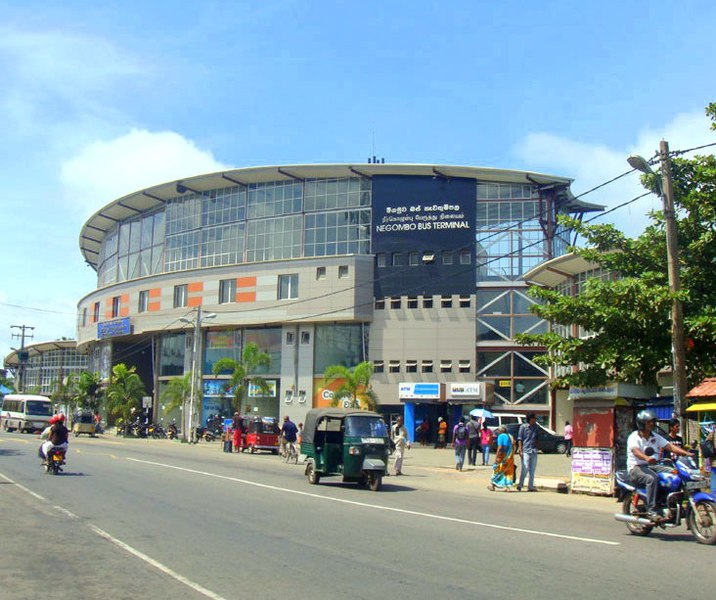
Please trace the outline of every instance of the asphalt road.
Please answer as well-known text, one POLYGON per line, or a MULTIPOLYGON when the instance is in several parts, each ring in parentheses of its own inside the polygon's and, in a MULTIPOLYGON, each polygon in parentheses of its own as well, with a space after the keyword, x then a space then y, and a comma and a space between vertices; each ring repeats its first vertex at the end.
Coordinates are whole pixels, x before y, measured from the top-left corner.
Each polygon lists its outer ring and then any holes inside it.
POLYGON ((318 598, 448 598, 468 594, 472 597, 563 598, 578 595, 593 598, 672 596, 702 598, 713 585, 712 563, 716 549, 697 544, 684 527, 638 539, 610 517, 619 506, 611 499, 570 497, 559 494, 490 493, 464 479, 417 468, 410 477, 386 479, 378 494, 327 478, 318 487, 307 484, 301 465, 286 465, 275 456, 223 454, 217 445, 193 446, 167 441, 125 440, 117 438, 72 439, 66 472, 56 478, 45 474, 38 465, 36 436, 4 433, 0 438, 0 597, 9 600, 48 594, 50 579, 69 598, 318 598))

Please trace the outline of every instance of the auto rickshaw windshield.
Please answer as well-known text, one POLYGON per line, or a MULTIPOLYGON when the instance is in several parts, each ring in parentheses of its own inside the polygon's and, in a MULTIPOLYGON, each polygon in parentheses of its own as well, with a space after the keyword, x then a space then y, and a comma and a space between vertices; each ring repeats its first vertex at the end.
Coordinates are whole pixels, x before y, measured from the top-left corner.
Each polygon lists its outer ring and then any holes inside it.
POLYGON ((385 422, 379 417, 352 415, 345 418, 345 435, 355 437, 388 437, 387 428, 385 422))

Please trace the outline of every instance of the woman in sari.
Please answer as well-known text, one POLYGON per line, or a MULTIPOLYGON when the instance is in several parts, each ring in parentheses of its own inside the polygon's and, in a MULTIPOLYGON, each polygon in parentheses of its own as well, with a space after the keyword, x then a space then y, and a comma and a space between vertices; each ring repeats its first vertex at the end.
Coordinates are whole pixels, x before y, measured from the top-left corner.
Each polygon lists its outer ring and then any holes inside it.
POLYGON ((498 435, 497 440, 497 450, 493 467, 493 472, 488 489, 493 491, 497 488, 509 490, 514 483, 515 473, 514 453, 515 447, 514 441, 507 431, 505 426, 501 426, 497 430, 498 435))

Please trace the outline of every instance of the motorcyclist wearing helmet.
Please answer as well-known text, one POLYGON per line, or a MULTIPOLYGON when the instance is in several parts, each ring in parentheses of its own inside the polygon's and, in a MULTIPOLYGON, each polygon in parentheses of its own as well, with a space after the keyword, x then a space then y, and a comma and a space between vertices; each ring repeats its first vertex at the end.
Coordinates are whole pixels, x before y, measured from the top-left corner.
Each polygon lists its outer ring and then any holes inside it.
POLYGON ((658 485, 658 473, 648 466, 656 463, 661 450, 668 450, 672 455, 691 456, 693 454, 675 445, 670 443, 663 437, 653 433, 657 420, 655 413, 650 410, 641 410, 636 417, 637 429, 628 436, 627 443, 627 467, 632 484, 646 489, 648 518, 657 522, 660 518, 656 511, 656 505, 658 485))
POLYGON ((65 424, 65 415, 61 413, 53 416, 50 420, 50 426, 41 434, 41 439, 45 439, 40 449, 40 455, 43 460, 47 459, 48 453, 52 448, 66 452, 68 447, 69 432, 65 424))

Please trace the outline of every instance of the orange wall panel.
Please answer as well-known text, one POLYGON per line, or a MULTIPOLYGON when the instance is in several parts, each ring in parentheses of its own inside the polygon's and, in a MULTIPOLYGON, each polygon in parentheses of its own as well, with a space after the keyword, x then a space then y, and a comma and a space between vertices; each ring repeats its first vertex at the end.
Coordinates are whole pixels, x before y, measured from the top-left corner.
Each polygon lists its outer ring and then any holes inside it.
POLYGON ((156 298, 161 296, 161 288, 154 288, 149 290, 149 297, 152 298, 156 298))
POLYGON ((199 292, 203 291, 204 287, 203 282, 192 282, 187 284, 187 291, 190 293, 195 292, 199 292))
POLYGON ((191 307, 194 307, 201 306, 202 302, 202 298, 201 296, 198 296, 194 297, 189 297, 187 300, 187 305, 191 307))
POLYGON ((157 302, 149 302, 147 306, 148 311, 152 312, 161 310, 161 304, 158 300, 157 302))
POLYGON ((256 291, 251 292, 237 292, 236 297, 236 302, 256 302, 256 291))
POLYGON ((256 277, 238 277, 237 280, 237 288, 254 287, 256 286, 256 277))

